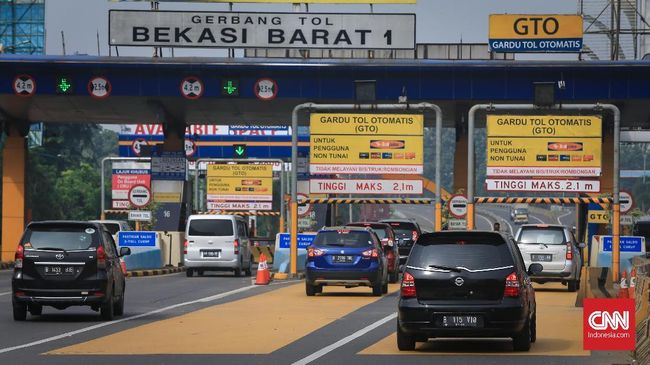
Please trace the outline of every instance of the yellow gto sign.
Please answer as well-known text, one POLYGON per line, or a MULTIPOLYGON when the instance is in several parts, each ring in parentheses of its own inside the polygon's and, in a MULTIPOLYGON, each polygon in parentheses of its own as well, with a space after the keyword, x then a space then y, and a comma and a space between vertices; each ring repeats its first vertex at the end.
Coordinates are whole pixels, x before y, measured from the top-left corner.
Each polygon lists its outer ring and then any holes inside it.
POLYGON ((528 137, 595 137, 600 138, 602 135, 602 117, 598 116, 532 116, 510 115, 487 115, 487 137, 493 137, 506 136, 511 137, 515 136, 528 137))
POLYGON ((207 168, 207 193, 208 201, 271 201, 273 190, 273 165, 233 164, 210 164, 207 168))
POLYGON ((423 115, 393 114, 312 114, 310 118, 310 172, 314 174, 378 174, 389 173, 412 174, 421 174, 423 170, 423 115))
POLYGON ((601 168, 601 141, 597 138, 528 138, 506 137, 490 137, 487 141, 487 166, 492 167, 580 167, 588 167, 601 168))
POLYGON ((600 210, 589 210, 588 213, 588 223, 608 224, 610 221, 610 216, 608 211, 600 210))
POLYGON ((583 37, 583 20, 581 15, 551 15, 529 14, 491 14, 489 20, 489 45, 491 50, 497 52, 578 52, 582 49, 583 37))

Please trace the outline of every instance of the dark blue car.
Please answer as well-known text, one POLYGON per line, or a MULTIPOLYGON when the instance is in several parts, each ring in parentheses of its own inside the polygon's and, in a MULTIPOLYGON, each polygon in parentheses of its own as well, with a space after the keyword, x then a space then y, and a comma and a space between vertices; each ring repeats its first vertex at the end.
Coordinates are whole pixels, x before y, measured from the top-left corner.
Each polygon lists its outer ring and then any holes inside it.
POLYGON ((380 242, 376 235, 371 229, 363 227, 329 227, 319 231, 312 245, 307 248, 308 252, 306 264, 306 295, 311 296, 321 293, 324 285, 350 287, 367 286, 372 288, 373 295, 379 296, 388 292, 388 277, 387 262, 380 242))

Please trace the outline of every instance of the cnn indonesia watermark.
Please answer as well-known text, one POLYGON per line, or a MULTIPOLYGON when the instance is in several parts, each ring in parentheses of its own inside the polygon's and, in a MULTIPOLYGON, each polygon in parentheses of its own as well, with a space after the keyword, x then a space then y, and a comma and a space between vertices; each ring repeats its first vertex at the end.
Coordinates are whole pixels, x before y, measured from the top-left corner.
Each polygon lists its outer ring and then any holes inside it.
POLYGON ((600 351, 615 350, 631 351, 635 349, 635 299, 584 299, 583 326, 583 331, 584 349, 600 351))

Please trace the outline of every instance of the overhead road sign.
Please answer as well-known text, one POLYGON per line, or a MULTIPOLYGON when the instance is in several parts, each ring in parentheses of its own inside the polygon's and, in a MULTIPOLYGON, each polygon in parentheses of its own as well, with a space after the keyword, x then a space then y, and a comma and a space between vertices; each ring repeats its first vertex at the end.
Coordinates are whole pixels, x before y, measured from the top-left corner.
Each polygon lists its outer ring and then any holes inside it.
POLYGON ((554 176, 597 177, 601 176, 602 124, 602 116, 533 116, 487 115, 487 175, 491 177, 497 176, 520 177, 550 177, 554 176))
POLYGON ((106 78, 101 76, 97 76, 90 79, 87 86, 88 93, 95 99, 104 99, 111 95, 112 87, 110 81, 106 78))
POLYGON ((489 47, 492 52, 523 53, 556 52, 580 52, 583 45, 583 20, 581 15, 552 15, 530 14, 491 14, 489 18, 489 47))
POLYGON ((192 100, 199 99, 203 94, 205 90, 205 86, 200 78, 193 76, 188 76, 183 79, 180 84, 180 91, 183 97, 192 100))
POLYGON ((415 14, 374 14, 293 13, 220 12, 109 10, 109 45, 114 46, 138 46, 212 48, 292 48, 305 49, 314 48, 337 49, 415 49, 415 14))
POLYGON ((310 193, 315 194, 357 194, 361 195, 383 194, 418 195, 423 194, 423 185, 422 180, 390 180, 360 179, 345 180, 343 179, 312 179, 309 181, 310 193))
POLYGON ((17 96, 28 97, 33 96, 36 91, 36 82, 32 76, 23 74, 15 77, 13 84, 13 88, 14 92, 17 96))
POLYGON ((508 179, 486 178, 485 183, 486 191, 503 191, 507 192, 516 191, 556 192, 587 192, 596 193, 600 192, 600 180, 570 180, 548 179, 508 179))
POLYGON ((509 204, 569 204, 586 203, 609 204, 613 202, 613 198, 602 198, 580 197, 564 197, 560 198, 542 197, 475 197, 474 200, 476 204, 486 203, 509 204))
POLYGON ((207 209, 211 211, 214 210, 272 210, 272 202, 222 202, 208 201, 207 205, 207 209))
POLYGON ((311 135, 310 154, 310 173, 315 174, 381 174, 388 173, 411 174, 423 174, 423 116, 408 114, 326 114, 312 113, 310 117, 310 131, 311 135))
POLYGON ((278 95, 279 89, 276 81, 272 79, 268 78, 261 78, 256 81, 254 87, 254 93, 257 98, 264 101, 273 100, 278 95))
POLYGON ((280 212, 256 211, 238 211, 218 210, 212 210, 205 212, 198 212, 195 214, 212 215, 223 214, 227 214, 245 216, 281 216, 280 212))

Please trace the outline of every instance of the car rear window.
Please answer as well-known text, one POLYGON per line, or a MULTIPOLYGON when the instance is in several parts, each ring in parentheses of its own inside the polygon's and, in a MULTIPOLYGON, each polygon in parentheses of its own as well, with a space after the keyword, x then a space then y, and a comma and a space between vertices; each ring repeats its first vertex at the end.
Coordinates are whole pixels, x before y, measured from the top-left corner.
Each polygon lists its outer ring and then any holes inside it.
POLYGON ((23 239, 24 248, 62 250, 83 250, 97 245, 99 241, 99 235, 96 228, 91 226, 53 225, 36 225, 28 228, 23 239))
POLYGON ((387 238, 387 233, 385 229, 381 228, 373 228, 374 233, 377 235, 380 240, 387 238))
POLYGON ((120 224, 118 223, 103 223, 104 225, 111 235, 115 235, 116 233, 120 231, 120 224))
POLYGON ((411 237, 413 231, 417 231, 417 228, 415 224, 407 222, 391 222, 390 225, 398 237, 411 237))
POLYGON ((373 244, 372 238, 369 232, 345 230, 339 231, 325 231, 319 232, 313 244, 319 246, 344 247, 365 247, 373 244))
POLYGON ((522 243, 526 244, 533 243, 533 244, 538 243, 557 245, 564 244, 566 243, 564 232, 561 227, 556 227, 540 228, 532 227, 528 228, 524 226, 521 230, 519 238, 517 243, 522 243))
POLYGON ((193 236, 234 236, 233 223, 231 220, 225 219, 192 219, 190 223, 188 231, 188 235, 193 236))
POLYGON ((422 268, 428 268, 432 266, 453 267, 461 267, 473 270, 499 268, 513 265, 512 254, 505 240, 498 234, 479 234, 469 235, 461 233, 457 234, 434 235, 428 234, 421 236, 411 251, 407 265, 422 268))
POLYGON ((376 225, 365 223, 352 223, 347 225, 348 226, 361 227, 368 227, 372 229, 373 231, 378 237, 381 240, 388 237, 387 227, 386 229, 384 225, 376 225))

